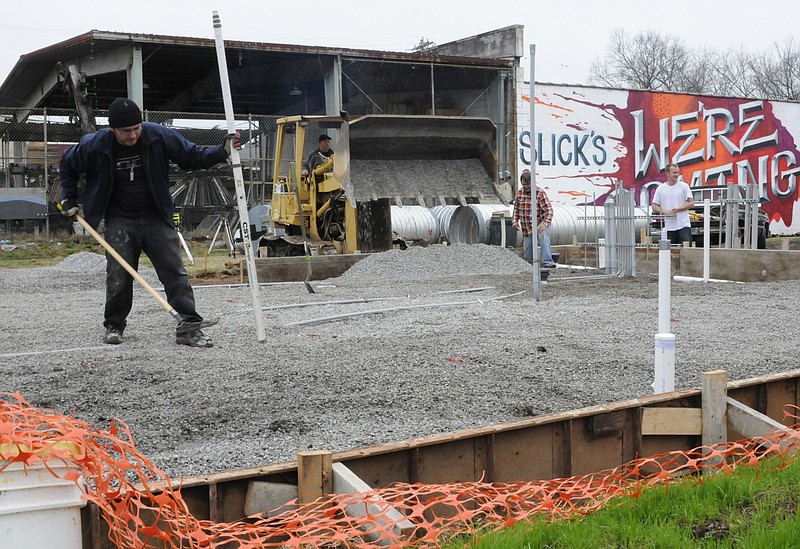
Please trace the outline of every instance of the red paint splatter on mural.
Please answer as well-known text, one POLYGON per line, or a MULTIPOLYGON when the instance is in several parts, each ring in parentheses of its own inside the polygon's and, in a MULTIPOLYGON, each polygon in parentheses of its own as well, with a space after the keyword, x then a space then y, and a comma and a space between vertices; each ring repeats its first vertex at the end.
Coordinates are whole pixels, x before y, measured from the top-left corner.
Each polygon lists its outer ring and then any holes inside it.
MULTIPOLYGON (((665 181, 663 165, 675 161, 680 167, 684 180, 695 187, 728 183, 758 184, 761 189, 761 196, 768 199, 761 205, 772 221, 782 220, 787 226, 791 225, 794 202, 800 198, 800 190, 797 184, 800 156, 793 136, 774 114, 772 103, 768 101, 650 92, 629 92, 627 108, 597 104, 572 98, 564 98, 602 109, 622 125, 626 152, 618 160, 619 170, 605 176, 621 180, 624 187, 639 192, 646 183, 665 181)), ((597 203, 604 203, 607 192, 597 203)))

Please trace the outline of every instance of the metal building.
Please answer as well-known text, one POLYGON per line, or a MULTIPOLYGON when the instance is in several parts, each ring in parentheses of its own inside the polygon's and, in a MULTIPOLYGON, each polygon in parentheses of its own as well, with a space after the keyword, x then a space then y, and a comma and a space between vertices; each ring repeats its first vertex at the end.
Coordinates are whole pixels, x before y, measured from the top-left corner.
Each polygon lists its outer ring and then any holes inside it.
MULTIPOLYGON (((248 42, 226 41, 226 52, 235 116, 263 138, 251 140, 259 149, 251 152, 250 182, 261 183, 269 179, 270 135, 275 117, 296 114, 337 114, 344 110, 351 116, 374 114, 423 115, 490 118, 497 130, 497 182, 503 184, 515 171, 514 112, 520 60, 523 55, 523 26, 514 25, 432 48, 419 54, 248 42)), ((176 120, 225 120, 214 39, 92 31, 22 56, 0 87, 0 192, 11 188, 42 187, 52 201, 52 183, 61 149, 78 139, 81 131, 75 121, 75 104, 58 65, 74 68, 85 79, 85 93, 95 113, 101 116, 114 97, 129 96, 141 105, 147 119, 180 127, 176 120)), ((186 130, 193 142, 215 143, 222 139, 224 124, 200 131, 186 130)))

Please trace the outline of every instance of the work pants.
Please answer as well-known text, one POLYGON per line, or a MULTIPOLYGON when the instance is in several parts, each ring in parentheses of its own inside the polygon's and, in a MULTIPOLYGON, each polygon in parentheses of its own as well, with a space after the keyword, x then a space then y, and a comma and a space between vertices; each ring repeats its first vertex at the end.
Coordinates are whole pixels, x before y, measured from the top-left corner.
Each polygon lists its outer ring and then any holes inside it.
MULTIPOLYGON (((548 265, 554 263, 552 256, 549 234, 551 228, 548 226, 543 233, 538 235, 539 244, 541 248, 541 257, 542 265, 548 265)), ((523 256, 529 263, 533 264, 532 241, 533 241, 532 236, 525 236, 523 239, 523 256)))
POLYGON ((691 242, 692 238, 691 227, 684 227, 677 230, 667 231, 667 237, 671 244, 672 245, 683 245, 684 242, 691 242))
MULTIPOLYGON (((138 218, 117 217, 106 220, 105 238, 115 251, 138 272, 140 254, 144 252, 150 260, 160 281, 164 286, 167 301, 186 321, 193 322, 203 320, 196 311, 193 291, 181 257, 179 237, 176 228, 157 215, 138 218)), ((107 252, 106 297, 104 326, 124 330, 126 326, 126 319, 132 308, 134 278, 107 252)))

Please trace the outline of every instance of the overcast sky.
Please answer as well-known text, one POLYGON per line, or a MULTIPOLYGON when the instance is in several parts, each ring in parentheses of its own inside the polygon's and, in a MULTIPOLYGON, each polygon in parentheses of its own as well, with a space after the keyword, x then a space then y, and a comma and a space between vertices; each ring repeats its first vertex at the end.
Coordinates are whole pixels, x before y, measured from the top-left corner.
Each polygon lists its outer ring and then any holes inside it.
POLYGON ((219 11, 224 39, 233 40, 344 47, 408 52, 423 37, 440 44, 515 24, 524 25, 526 58, 522 61, 527 75, 530 64, 527 55, 531 43, 536 45, 536 81, 546 82, 586 84, 592 60, 605 55, 611 29, 622 27, 632 35, 649 29, 676 36, 692 47, 706 46, 718 50, 743 48, 752 53, 770 50, 775 42, 785 43, 800 22, 800 3, 793 0, 763 0, 756 2, 741 0, 674 0, 665 3, 646 0, 574 0, 559 3, 524 0, 440 0, 387 2, 379 0, 343 0, 338 2, 249 0, 226 2, 218 0, 137 0, 130 3, 39 0, 30 4, 23 1, 5 2, 0 28, 0 77, 4 81, 20 56, 92 30, 213 38, 212 11, 219 11))

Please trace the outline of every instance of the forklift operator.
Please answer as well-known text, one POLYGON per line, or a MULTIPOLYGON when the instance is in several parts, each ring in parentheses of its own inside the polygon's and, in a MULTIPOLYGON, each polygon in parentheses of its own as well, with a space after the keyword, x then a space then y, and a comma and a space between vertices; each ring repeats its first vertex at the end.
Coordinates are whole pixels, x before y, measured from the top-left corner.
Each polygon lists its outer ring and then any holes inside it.
POLYGON ((333 149, 330 148, 331 138, 328 134, 323 134, 319 136, 319 147, 309 155, 306 161, 303 165, 301 175, 305 177, 316 168, 328 161, 328 160, 334 153, 333 149))

